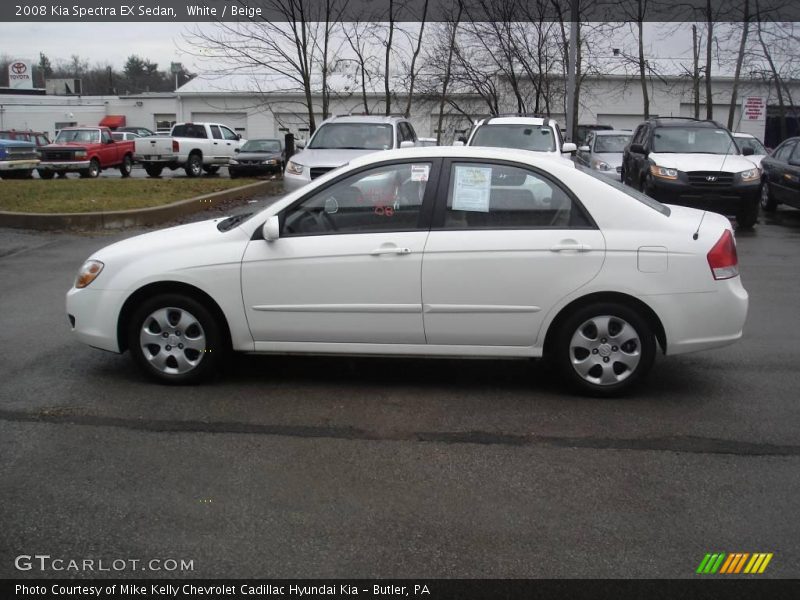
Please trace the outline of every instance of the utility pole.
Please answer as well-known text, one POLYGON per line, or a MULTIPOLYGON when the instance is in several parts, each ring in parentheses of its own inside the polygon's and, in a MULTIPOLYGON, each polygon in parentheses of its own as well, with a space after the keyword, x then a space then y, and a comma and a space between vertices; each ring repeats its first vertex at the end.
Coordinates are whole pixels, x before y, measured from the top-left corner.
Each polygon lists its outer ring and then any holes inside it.
POLYGON ((574 121, 577 116, 575 101, 576 69, 578 37, 579 0, 571 0, 570 5, 570 38, 568 52, 567 81, 567 100, 566 133, 567 141, 573 141, 575 131, 577 125, 574 121))

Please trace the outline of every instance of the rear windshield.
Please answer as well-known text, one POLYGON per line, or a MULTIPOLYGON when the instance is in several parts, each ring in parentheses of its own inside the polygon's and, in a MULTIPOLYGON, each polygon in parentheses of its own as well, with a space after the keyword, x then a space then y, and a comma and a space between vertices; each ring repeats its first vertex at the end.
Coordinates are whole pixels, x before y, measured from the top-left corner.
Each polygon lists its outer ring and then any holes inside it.
POLYGON ((203 139, 207 138, 207 133, 205 128, 203 125, 189 124, 184 124, 180 125, 177 125, 173 128, 171 136, 176 137, 182 137, 203 139))
POLYGON ((659 153, 696 153, 719 154, 739 154, 738 149, 730 133, 724 129, 689 127, 660 127, 655 130, 653 144, 653 151, 659 153))
POLYGON ((632 188, 599 173, 599 172, 576 163, 576 168, 598 180, 624 193, 652 209, 666 216, 670 216, 671 212, 669 207, 632 188))
POLYGON ((480 126, 475 133, 470 143, 471 146, 510 148, 544 152, 551 152, 556 150, 555 139, 552 130, 549 126, 488 124, 480 126))

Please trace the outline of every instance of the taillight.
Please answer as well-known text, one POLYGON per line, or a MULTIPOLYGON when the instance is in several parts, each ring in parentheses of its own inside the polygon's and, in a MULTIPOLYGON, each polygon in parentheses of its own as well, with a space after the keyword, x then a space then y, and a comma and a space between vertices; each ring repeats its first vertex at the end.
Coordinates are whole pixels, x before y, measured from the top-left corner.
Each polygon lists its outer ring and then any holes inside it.
POLYGON ((174 152, 178 152, 179 150, 179 143, 177 140, 173 139, 172 142, 172 151, 174 152))
POLYGON ((737 254, 735 240, 731 230, 726 229, 720 238, 708 253, 707 258, 710 267, 715 280, 722 280, 735 277, 739 274, 737 254))

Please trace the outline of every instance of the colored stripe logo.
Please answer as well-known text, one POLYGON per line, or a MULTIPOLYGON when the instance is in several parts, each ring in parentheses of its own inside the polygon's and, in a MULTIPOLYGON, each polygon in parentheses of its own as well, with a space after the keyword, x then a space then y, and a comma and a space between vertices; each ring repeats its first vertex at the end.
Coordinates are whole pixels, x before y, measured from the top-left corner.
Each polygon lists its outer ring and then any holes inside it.
POLYGON ((764 573, 773 556, 773 553, 706 553, 696 571, 697 574, 758 574, 764 573))

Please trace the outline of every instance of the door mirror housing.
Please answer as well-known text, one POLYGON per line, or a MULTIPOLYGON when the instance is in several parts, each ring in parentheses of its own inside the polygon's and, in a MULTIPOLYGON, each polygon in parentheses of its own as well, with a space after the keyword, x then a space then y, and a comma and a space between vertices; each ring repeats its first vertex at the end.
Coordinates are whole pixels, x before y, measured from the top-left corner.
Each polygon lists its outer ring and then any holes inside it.
POLYGON ((568 154, 569 153, 573 153, 577 151, 577 147, 575 143, 569 142, 568 143, 564 143, 562 147, 562 153, 568 154))
POLYGON ((269 242, 279 239, 280 235, 280 220, 278 215, 273 215, 265 222, 262 228, 262 233, 265 240, 269 242))
POLYGON ((403 148, 410 148, 415 146, 414 141, 405 140, 401 142, 399 147, 402 149, 403 148))
POLYGON ((647 153, 645 149, 642 144, 636 143, 632 144, 631 143, 630 150, 631 152, 640 154, 644 154, 646 155, 647 153))

